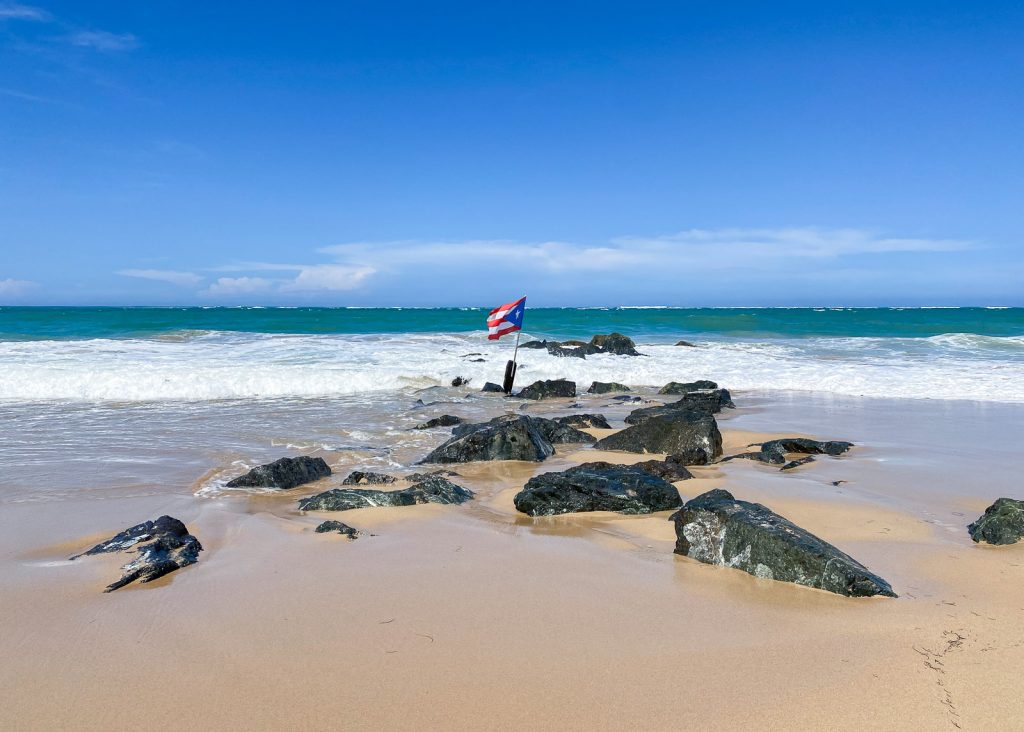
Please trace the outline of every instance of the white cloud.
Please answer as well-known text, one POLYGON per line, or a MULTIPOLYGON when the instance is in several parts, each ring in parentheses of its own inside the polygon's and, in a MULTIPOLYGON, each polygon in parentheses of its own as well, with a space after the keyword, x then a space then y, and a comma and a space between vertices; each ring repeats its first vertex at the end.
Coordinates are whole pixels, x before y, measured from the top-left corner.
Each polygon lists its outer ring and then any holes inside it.
POLYGON ((37 287, 37 283, 30 281, 7 278, 0 281, 0 296, 18 297, 37 287))
POLYGON ((265 293, 273 288, 274 282, 265 278, 244 276, 236 278, 224 277, 220 278, 201 293, 214 297, 225 297, 241 295, 265 293))
POLYGON ((535 271, 557 273, 568 271, 613 272, 624 269, 654 267, 673 270, 689 267, 699 261, 702 267, 715 269, 744 268, 771 261, 822 259, 865 254, 882 254, 902 252, 949 252, 972 248, 973 243, 964 241, 881 237, 865 230, 849 229, 786 228, 782 229, 749 229, 689 230, 670 235, 651 237, 628 236, 615 238, 606 244, 593 245, 554 241, 533 243, 502 240, 474 240, 455 242, 410 241, 360 242, 326 247, 319 250, 350 266, 365 266, 384 271, 424 265, 472 266, 503 265, 535 271))
POLYGON ((6 20, 10 19, 45 22, 51 19, 51 15, 42 9, 17 3, 2 3, 0 6, 0 20, 6 20))
POLYGON ((377 272, 373 267, 365 266, 353 266, 327 264, 311 266, 301 269, 296 277, 291 281, 283 283, 280 287, 281 291, 342 291, 356 289, 370 276, 377 272))
POLYGON ((196 286, 202 281, 202 277, 194 273, 169 270, 145 269, 125 269, 117 272, 117 274, 124 276, 165 282, 182 287, 196 286))
POLYGON ((137 37, 130 33, 118 34, 105 31, 91 31, 81 30, 71 34, 67 39, 75 46, 91 48, 102 51, 126 51, 138 48, 139 44, 137 37))

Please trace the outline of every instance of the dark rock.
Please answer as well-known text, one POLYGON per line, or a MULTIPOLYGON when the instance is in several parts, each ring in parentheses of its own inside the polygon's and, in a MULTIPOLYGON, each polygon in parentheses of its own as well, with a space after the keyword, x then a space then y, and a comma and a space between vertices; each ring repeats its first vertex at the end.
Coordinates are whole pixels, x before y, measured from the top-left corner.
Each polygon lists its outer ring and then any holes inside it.
POLYGON ((458 477, 459 473, 450 470, 441 469, 432 471, 411 473, 405 477, 405 480, 411 483, 418 483, 432 477, 439 476, 458 477))
MULTIPOLYGON (((574 427, 574 420, 586 417, 595 417, 599 419, 604 419, 598 415, 572 415, 568 417, 552 419, 523 415, 514 418, 528 420, 540 433, 543 437, 553 444, 567 444, 590 443, 596 442, 596 438, 574 427)), ((507 424, 509 415, 503 415, 483 423, 461 424, 452 431, 453 437, 458 438, 489 427, 507 424)))
POLYGON ((967 527, 973 541, 999 545, 1013 544, 1020 540, 1024 534, 1024 501, 1012 499, 1003 497, 997 500, 986 509, 985 513, 974 522, 967 527))
POLYGON ((561 424, 578 427, 591 428, 610 429, 611 427, 603 415, 595 414, 577 414, 556 418, 555 421, 561 424))
POLYGON ((226 487, 269 487, 283 489, 288 489, 323 478, 331 474, 331 469, 321 457, 300 456, 295 458, 282 458, 272 463, 255 467, 246 474, 228 482, 226 487))
POLYGON ((685 340, 680 340, 674 345, 676 346, 695 347, 695 344, 685 340))
POLYGON ((124 551, 134 548, 137 557, 122 568, 123 574, 119 580, 107 586, 104 592, 111 592, 136 580, 145 583, 196 562, 202 547, 197 538, 189 533, 185 525, 178 519, 164 515, 153 521, 148 521, 130 528, 78 555, 72 556, 72 560, 82 556, 124 551))
POLYGON ((537 381, 521 390, 517 395, 521 398, 531 399, 536 400, 554 398, 570 398, 576 396, 576 383, 563 379, 556 380, 551 380, 537 381))
POLYGON ((789 462, 779 469, 781 471, 786 471, 815 461, 814 456, 810 455, 789 462))
POLYGON ((614 332, 608 335, 596 335, 591 338, 590 345, 599 349, 604 353, 609 353, 618 355, 639 356, 640 354, 636 351, 635 344, 633 340, 617 332, 614 332))
POLYGON ((551 442, 540 429, 535 419, 526 415, 505 415, 487 423, 458 425, 453 432, 453 437, 431 452, 422 462, 427 463, 447 463, 498 460, 520 460, 541 462, 555 452, 551 442))
POLYGON ((452 380, 451 385, 453 387, 459 387, 467 385, 470 383, 470 379, 458 376, 452 380))
POLYGON ((387 474, 365 471, 353 471, 342 481, 342 485, 377 485, 390 484, 396 482, 396 478, 387 474))
POLYGON ((844 553, 762 505, 738 500, 725 490, 717 489, 703 494, 689 501, 670 518, 675 522, 677 538, 675 552, 705 563, 737 568, 759 577, 791 582, 848 596, 896 596, 887 582, 844 553))
POLYGON ((486 362, 486 359, 482 358, 472 358, 474 359, 469 359, 469 362, 478 362, 482 363, 486 362))
POLYGON ((679 411, 701 411, 711 414, 719 413, 723 407, 735 408, 727 389, 716 389, 690 392, 685 394, 680 400, 668 404, 638 409, 630 413, 625 419, 626 424, 639 424, 653 417, 669 415, 679 411))
POLYGON ((475 497, 473 492, 458 485, 439 475, 430 475, 408 488, 390 491, 367 489, 334 489, 300 500, 299 509, 305 511, 340 511, 380 506, 405 506, 428 503, 449 504, 460 504, 475 497))
POLYGON ((473 352, 471 353, 463 354, 461 357, 465 358, 473 356, 481 356, 484 354, 477 352, 473 352))
POLYGON ((718 383, 708 380, 699 380, 694 382, 670 382, 663 387, 658 393, 664 395, 686 394, 686 393, 700 390, 717 389, 718 383))
POLYGON ((587 355, 594 353, 599 352, 597 349, 593 349, 589 346, 571 347, 567 348, 558 344, 550 343, 547 346, 547 351, 550 355, 558 357, 572 357, 585 359, 587 355))
POLYGON ((562 346, 581 347, 589 345, 586 341, 574 340, 570 339, 562 342, 561 344, 562 346))
POLYGON ((604 463, 588 463, 560 472, 547 473, 532 477, 514 499, 517 510, 532 516, 538 516, 590 511, 614 511, 625 514, 643 514, 678 507, 681 503, 678 492, 671 484, 643 470, 634 467, 604 463))
POLYGON ((692 479, 693 475, 685 466, 689 464, 698 464, 692 461, 692 456, 668 455, 664 461, 650 460, 636 463, 632 466, 641 469, 666 481, 671 482, 692 479))
POLYGON ((321 533, 334 532, 346 536, 351 540, 354 540, 363 534, 361 532, 341 522, 333 520, 327 520, 318 525, 315 529, 315 533, 321 533))
POLYGON ((613 397, 611 398, 615 401, 635 403, 644 401, 641 397, 635 396, 622 395, 613 397))
POLYGON ((537 349, 542 350, 546 349, 548 342, 539 340, 533 340, 521 344, 519 347, 529 349, 537 349))
POLYGON ((783 465, 787 462, 785 454, 790 453, 811 455, 822 454, 833 456, 841 455, 853 447, 853 443, 842 441, 820 441, 804 438, 783 438, 762 443, 759 452, 750 452, 729 456, 725 461, 736 459, 750 459, 769 464, 783 465))
POLYGON ((501 386, 492 382, 486 382, 481 390, 482 392, 493 393, 499 393, 503 394, 504 392, 501 386))
POLYGON ((448 427, 460 424, 462 420, 460 417, 452 415, 442 415, 414 427, 414 429, 421 430, 439 427, 448 427))
POLYGON ((722 454, 722 437, 714 417, 706 412, 680 410, 665 415, 653 417, 598 441, 595 446, 599 449, 618 450, 640 453, 683 454, 694 457, 702 455, 707 459, 691 464, 708 464, 722 454))
POLYGON ((630 390, 628 386, 614 382, 598 382, 594 381, 586 393, 599 394, 603 394, 613 392, 629 392, 630 390))

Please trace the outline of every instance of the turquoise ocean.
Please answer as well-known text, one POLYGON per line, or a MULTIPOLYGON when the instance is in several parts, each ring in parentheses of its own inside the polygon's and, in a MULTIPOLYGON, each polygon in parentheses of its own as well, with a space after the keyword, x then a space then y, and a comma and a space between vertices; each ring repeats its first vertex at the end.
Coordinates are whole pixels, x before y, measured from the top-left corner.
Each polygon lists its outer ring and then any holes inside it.
MULTIPOLYGON (((494 342, 485 339, 486 308, 123 308, 1 307, 0 312, 0 401, 143 402, 345 396, 446 385, 455 376, 469 377, 477 384, 500 380, 505 360, 512 354, 514 336, 494 342)), ((557 358, 536 350, 520 351, 520 381, 564 376, 585 385, 589 380, 613 380, 636 385, 659 385, 671 380, 711 378, 736 389, 810 391, 865 396, 1024 402, 1024 308, 746 308, 694 309, 624 308, 528 308, 522 338, 588 338, 595 333, 622 332, 635 340, 646 357, 557 358), (696 348, 676 347, 678 340, 692 341, 696 348)))

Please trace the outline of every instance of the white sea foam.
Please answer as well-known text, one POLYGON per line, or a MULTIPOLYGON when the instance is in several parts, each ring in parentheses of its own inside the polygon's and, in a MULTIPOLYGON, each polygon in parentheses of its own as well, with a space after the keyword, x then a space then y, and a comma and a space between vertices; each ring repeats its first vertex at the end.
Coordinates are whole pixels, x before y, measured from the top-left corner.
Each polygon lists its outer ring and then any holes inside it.
MULTIPOLYGON (((447 384, 456 376, 472 377, 474 388, 487 380, 499 382, 512 349, 510 342, 491 343, 481 334, 304 335, 201 332, 177 339, 156 339, 0 342, 0 399, 11 401, 56 400, 98 402, 196 401, 245 398, 320 397, 414 389, 447 384), (482 353, 486 363, 472 363, 464 354, 482 353)), ((648 356, 639 358, 598 355, 584 359, 554 357, 541 350, 521 349, 518 383, 561 377, 573 379, 584 389, 592 380, 615 381, 635 385, 660 385, 672 380, 711 378, 735 390, 768 389, 818 391, 852 395, 1024 402, 1024 338, 949 334, 927 338, 822 338, 707 341, 694 348, 642 344, 639 349, 648 356)))

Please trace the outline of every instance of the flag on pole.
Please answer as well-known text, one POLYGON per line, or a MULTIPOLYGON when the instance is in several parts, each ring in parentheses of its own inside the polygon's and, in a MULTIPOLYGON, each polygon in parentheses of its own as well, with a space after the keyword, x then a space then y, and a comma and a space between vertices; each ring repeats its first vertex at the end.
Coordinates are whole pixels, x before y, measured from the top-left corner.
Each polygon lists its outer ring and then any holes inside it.
POLYGON ((488 339, 497 340, 502 336, 522 329, 526 296, 514 302, 500 306, 491 311, 487 318, 487 324, 489 332, 488 339))

